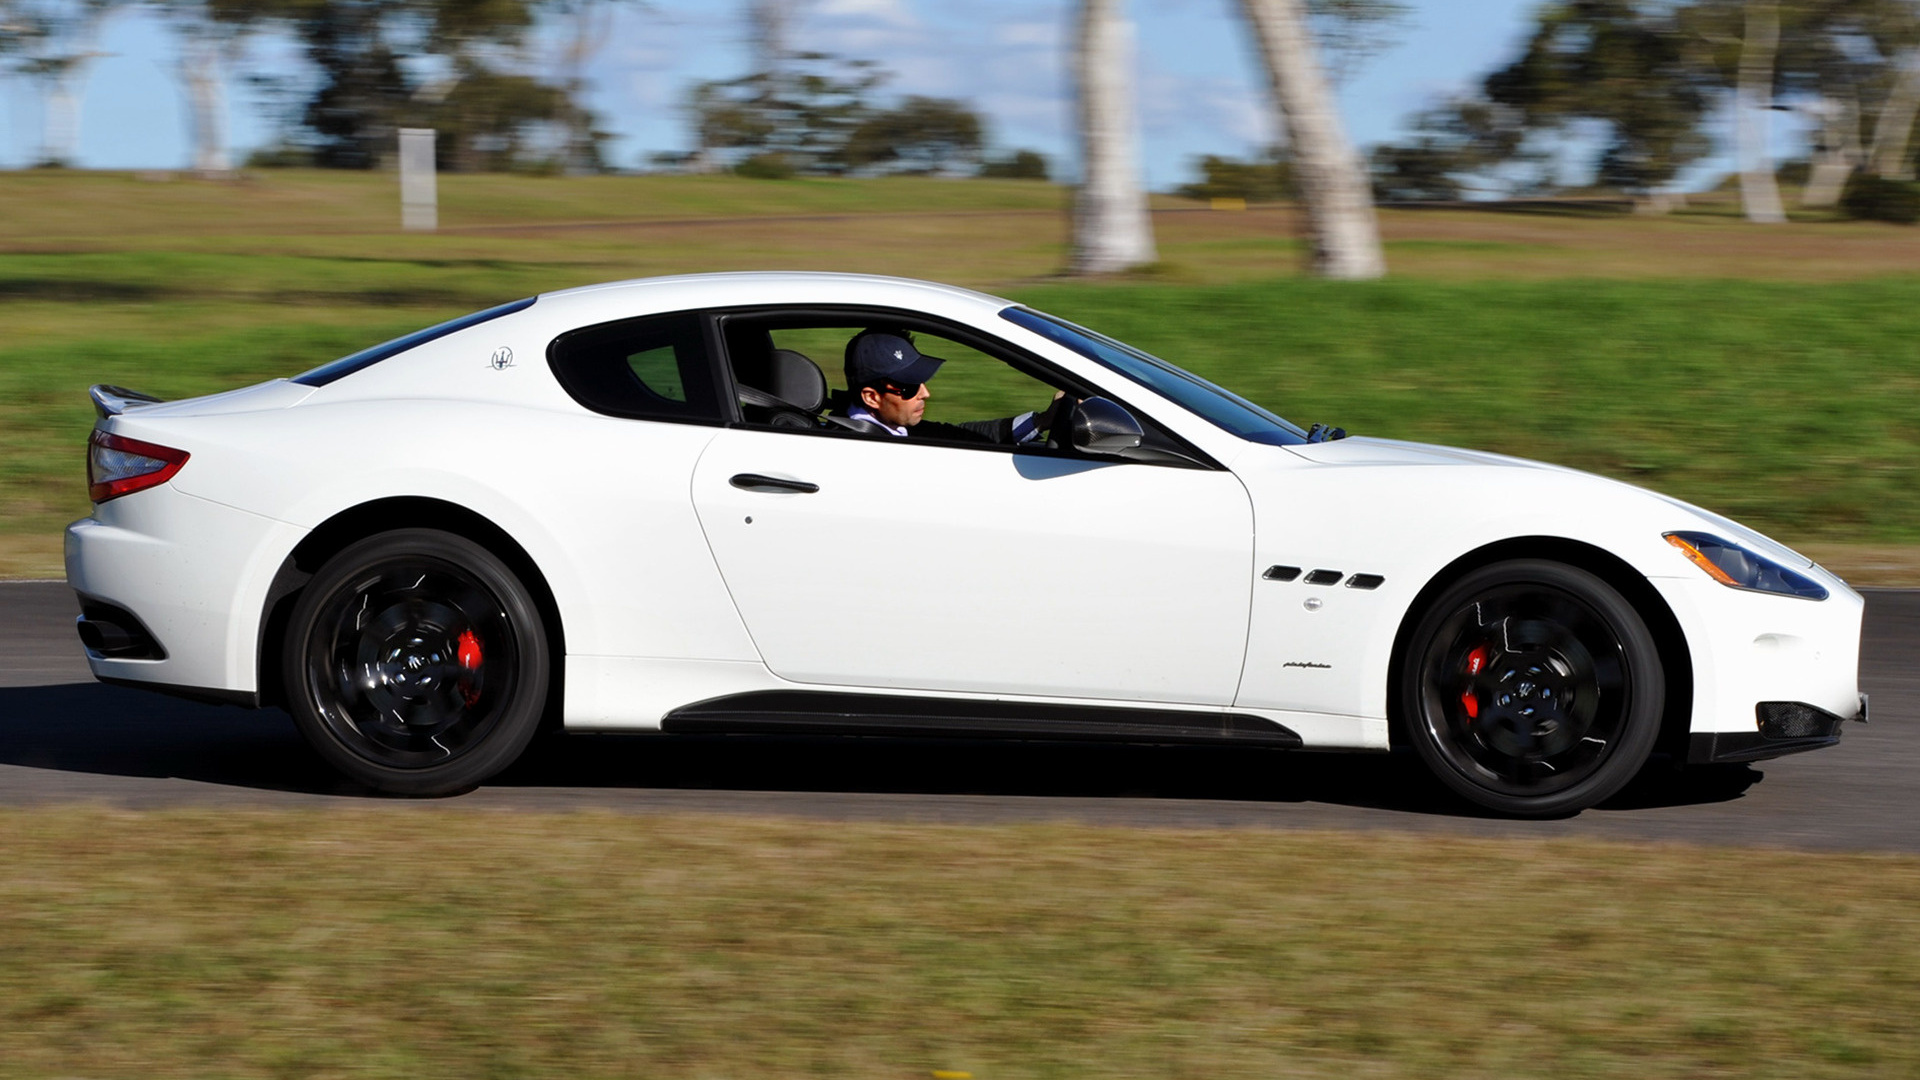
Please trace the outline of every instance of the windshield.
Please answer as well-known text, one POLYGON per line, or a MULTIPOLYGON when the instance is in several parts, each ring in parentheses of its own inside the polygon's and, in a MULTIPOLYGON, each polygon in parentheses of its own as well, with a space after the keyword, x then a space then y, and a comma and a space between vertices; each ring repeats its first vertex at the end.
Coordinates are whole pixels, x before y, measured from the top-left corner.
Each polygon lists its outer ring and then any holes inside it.
POLYGON ((1003 309, 1000 316, 1144 385, 1230 433, 1250 441, 1272 445, 1295 445, 1309 442, 1307 433, 1288 421, 1228 391, 1149 354, 1069 322, 1019 306, 1003 309))

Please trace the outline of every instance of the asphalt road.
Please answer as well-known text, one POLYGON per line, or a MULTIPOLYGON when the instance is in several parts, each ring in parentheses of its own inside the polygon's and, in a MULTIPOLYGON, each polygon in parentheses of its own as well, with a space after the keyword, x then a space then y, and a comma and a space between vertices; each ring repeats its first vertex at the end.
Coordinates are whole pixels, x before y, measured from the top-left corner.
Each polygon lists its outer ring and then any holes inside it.
POLYGON ((572 735, 544 741, 510 772, 469 794, 445 800, 409 801, 365 795, 344 784, 308 750, 283 712, 204 706, 91 682, 71 625, 77 610, 70 592, 58 583, 0 583, 0 806, 89 802, 132 808, 179 806, 313 807, 382 805, 421 813, 450 808, 557 811, 716 812, 815 818, 939 822, 1076 821, 1133 826, 1364 829, 1920 852, 1920 590, 1869 591, 1862 681, 1873 700, 1873 724, 1851 725, 1839 747, 1750 766, 1697 773, 1653 770, 1611 802, 1570 819, 1518 823, 1485 817, 1442 793, 1412 761, 1397 757, 1204 748, 1115 747, 1012 742, 572 735))

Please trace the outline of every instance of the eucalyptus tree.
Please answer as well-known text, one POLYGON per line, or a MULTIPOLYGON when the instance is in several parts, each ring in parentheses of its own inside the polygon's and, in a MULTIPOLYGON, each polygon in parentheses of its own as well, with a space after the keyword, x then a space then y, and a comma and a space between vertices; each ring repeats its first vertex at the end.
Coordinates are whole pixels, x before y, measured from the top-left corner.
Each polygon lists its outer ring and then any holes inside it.
POLYGON ((1685 31, 1675 6, 1662 0, 1565 0, 1542 7, 1520 55, 1488 76, 1482 85, 1487 100, 1515 111, 1524 129, 1533 134, 1570 132, 1584 126, 1597 126, 1602 134, 1594 165, 1598 183, 1639 197, 1643 208, 1660 209, 1662 194, 1685 167, 1705 156, 1713 147, 1703 122, 1718 93, 1719 79, 1707 42, 1685 31))
POLYGON ((1386 268, 1367 176, 1340 123, 1328 83, 1317 61, 1303 0, 1242 0, 1242 6, 1260 53, 1286 140, 1308 233, 1310 266, 1315 275, 1338 279, 1368 279, 1383 276, 1386 268))
MULTIPOLYGON (((1780 0, 1783 28, 1777 66, 1778 96, 1799 103, 1811 119, 1812 168, 1802 199, 1804 206, 1830 206, 1837 202, 1846 179, 1861 168, 1890 179, 1911 176, 1911 138, 1920 97, 1920 0, 1780 0)), ((1728 0, 1695 0, 1699 5, 1725 4, 1728 0)))
POLYGON ((178 68, 186 98, 191 167, 199 175, 213 177, 229 175, 233 168, 227 125, 227 92, 230 75, 243 61, 248 35, 262 21, 262 6, 249 0, 157 0, 157 6, 179 41, 178 68))
POLYGON ((1113 273, 1156 262, 1157 256, 1137 150, 1137 118, 1134 104, 1133 27, 1121 10, 1122 0, 1080 0, 1073 62, 1077 91, 1077 117, 1081 143, 1082 175, 1073 206, 1071 270, 1083 274, 1113 273))
POLYGON ((105 20, 128 0, 13 0, 4 16, 13 50, 19 55, 13 66, 36 84, 43 102, 42 143, 35 163, 54 166, 70 165, 77 151, 80 119, 80 99, 91 62, 99 57, 98 42, 105 20))
MULTIPOLYGON (((1774 165, 1766 144, 1771 112, 1779 95, 1782 16, 1780 0, 1698 0, 1682 14, 1689 30, 1709 45, 1704 56, 1730 91, 1734 138, 1734 155, 1745 217, 1755 223, 1778 224, 1786 221, 1779 194, 1774 165)), ((1793 9, 1788 17, 1797 23, 1798 11, 1793 9)), ((1791 33, 1803 32, 1803 27, 1793 26, 1791 33)))
POLYGON ((1911 148, 1916 116, 1920 111, 1920 45, 1913 45, 1900 52, 1887 96, 1878 113, 1867 164, 1874 173, 1886 179, 1912 180, 1916 172, 1911 148))
POLYGON ((395 150, 395 130, 403 125, 438 128, 437 149, 443 168, 490 168, 515 163, 534 142, 528 132, 570 122, 572 103, 565 90, 527 74, 526 38, 539 20, 558 0, 252 0, 260 16, 288 29, 318 74, 310 95, 290 118, 291 146, 324 167, 364 168, 377 166, 395 150))

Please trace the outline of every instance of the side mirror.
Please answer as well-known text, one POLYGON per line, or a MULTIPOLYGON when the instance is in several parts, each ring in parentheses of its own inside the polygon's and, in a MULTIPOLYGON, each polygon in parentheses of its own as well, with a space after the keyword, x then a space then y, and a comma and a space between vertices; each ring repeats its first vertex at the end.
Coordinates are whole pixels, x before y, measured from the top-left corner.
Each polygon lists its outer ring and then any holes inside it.
POLYGON ((1144 431, 1136 418, 1120 405, 1104 397, 1091 397, 1074 404, 1070 418, 1071 444, 1075 449, 1092 454, 1115 454, 1138 448, 1143 441, 1144 431))

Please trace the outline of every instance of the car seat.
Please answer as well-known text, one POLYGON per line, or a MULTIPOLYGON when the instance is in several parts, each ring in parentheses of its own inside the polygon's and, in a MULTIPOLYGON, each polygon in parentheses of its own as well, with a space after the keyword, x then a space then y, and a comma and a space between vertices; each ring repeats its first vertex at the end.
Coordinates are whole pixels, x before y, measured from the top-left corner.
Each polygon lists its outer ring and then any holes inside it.
POLYGON ((754 373, 736 372, 738 396, 746 418, 751 422, 786 428, 812 428, 818 426, 818 415, 827 402, 828 386, 823 371, 810 358, 794 350, 776 348, 768 352, 763 369, 754 373))

